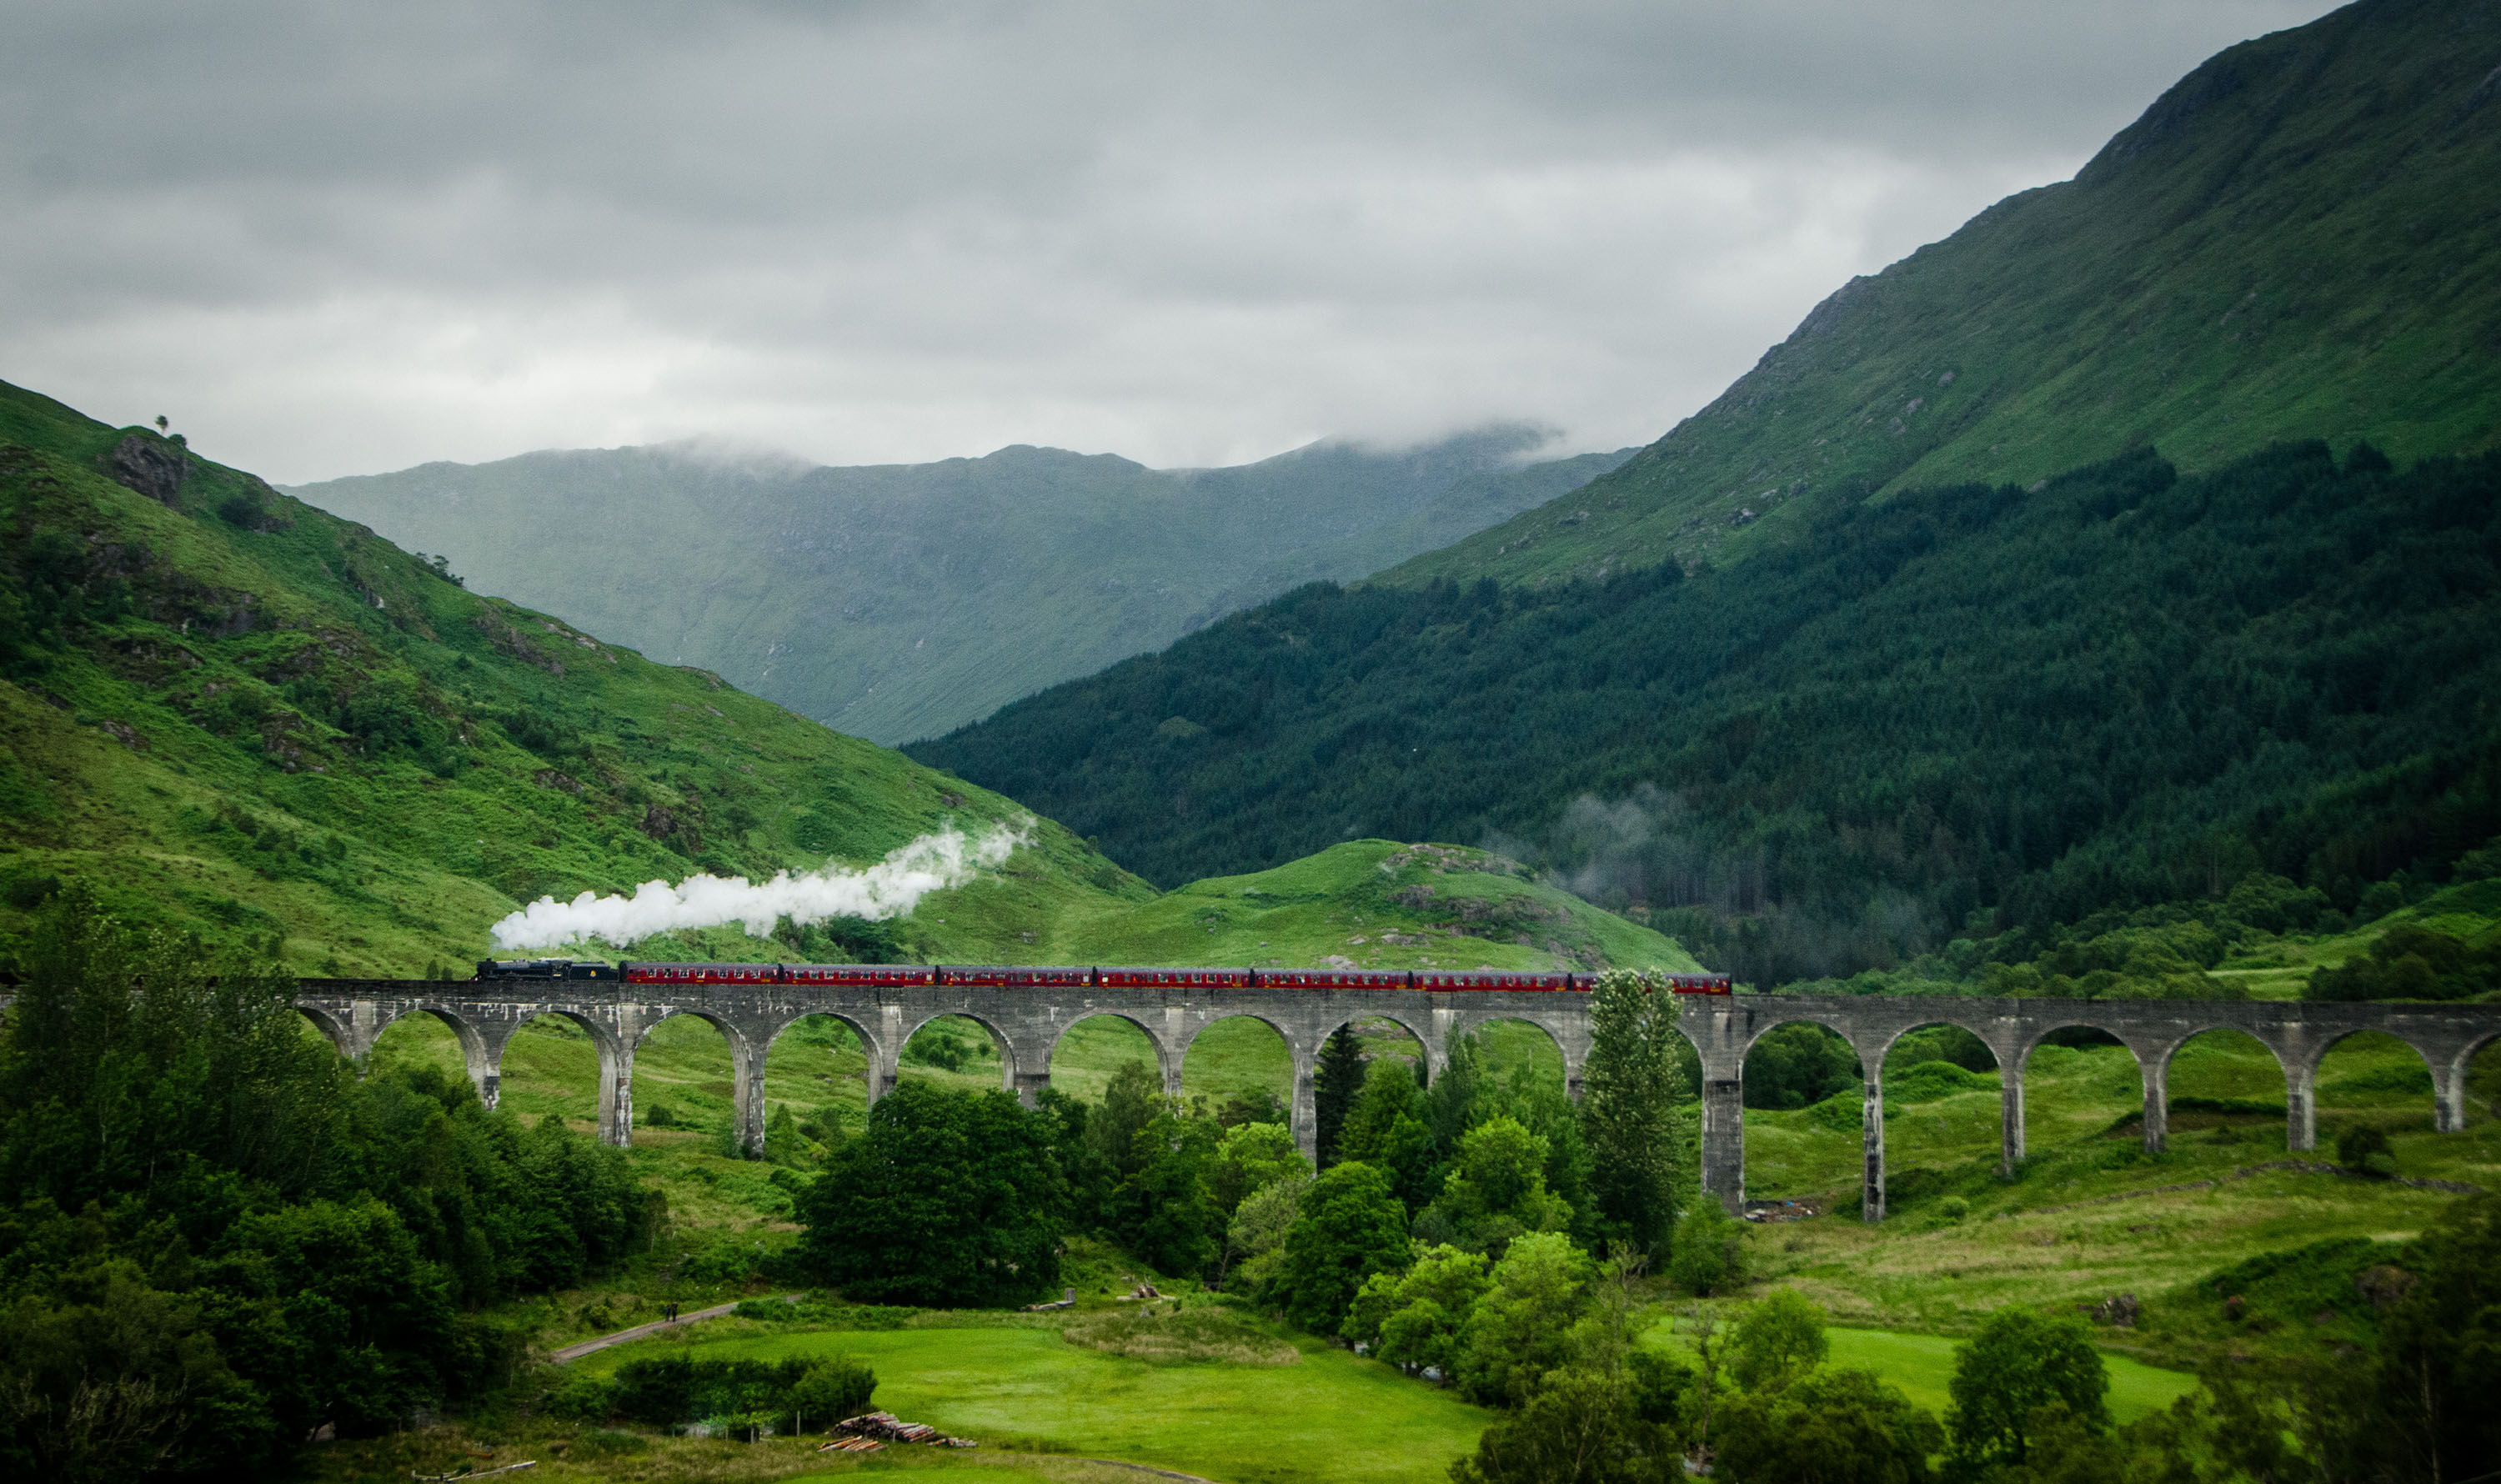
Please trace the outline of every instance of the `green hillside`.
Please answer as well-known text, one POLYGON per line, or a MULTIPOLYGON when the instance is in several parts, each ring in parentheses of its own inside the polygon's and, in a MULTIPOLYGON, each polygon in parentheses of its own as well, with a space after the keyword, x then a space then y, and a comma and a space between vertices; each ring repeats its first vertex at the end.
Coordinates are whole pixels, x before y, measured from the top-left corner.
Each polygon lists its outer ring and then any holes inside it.
POLYGON ((1543 502, 1622 462, 1631 450, 1523 465, 1549 435, 1523 427, 1493 427, 1397 452, 1328 441, 1238 468, 1156 471, 1120 457, 1026 447, 921 465, 831 468, 690 445, 538 453, 483 465, 437 464, 299 488, 290 491, 417 551, 444 554, 477 590, 512 598, 660 658, 711 667, 733 683, 843 730, 892 743, 948 730, 1041 688, 1161 646, 1209 621, 1315 579, 1353 580, 1543 502))
POLYGON ((2501 455, 2427 460, 2401 474, 2366 446, 2339 460, 2310 443, 2188 478, 2147 454, 2024 488, 1967 486, 1817 508, 1790 540, 1739 566, 1686 576, 1671 565, 1586 585, 1308 588, 1097 676, 1031 698, 913 754, 1045 809, 1150 880, 1260 867, 1353 835, 1515 842, 1592 899, 1665 926, 1716 966, 1764 984, 1893 968, 1933 951, 1970 976, 1993 954, 2012 969, 2093 924, 2055 976, 2117 972, 2145 947, 2144 981, 2193 973, 2229 940, 2136 944, 2203 912, 2269 931, 2340 928, 2349 913, 2384 914, 2441 882, 2501 827, 2501 455))
POLYGON ((1721 395, 1608 478, 1383 574, 1404 587, 1445 577, 1540 583, 1677 562, 1727 561, 1797 531, 1808 508, 1876 492, 1978 480, 2025 484, 2150 445, 2189 473, 2213 469, 2284 439, 2369 440, 2399 459, 2490 448, 2501 435, 2501 9, 2486 0, 2361 0, 2314 23, 2228 49, 2171 88, 2071 181, 2010 196, 1943 241, 1836 291, 1721 395))
MULTIPOLYGON (((704 670, 659 664, 544 615, 476 593, 389 543, 144 429, 112 429, 34 393, 0 386, 0 959, 54 892, 82 883, 116 910, 226 942, 274 943, 300 972, 416 974, 487 953, 486 927, 529 898, 630 890, 643 881, 866 863, 950 822, 968 830, 1027 818, 1016 803, 745 693, 704 670)), ((879 929, 795 931, 762 942, 731 928, 647 942, 644 953, 758 959, 879 952, 955 961, 1183 958, 1307 962, 1346 950, 1348 912, 1420 942, 1457 921, 1445 898, 1389 903, 1384 894, 1432 869, 1347 869, 1342 853, 1282 872, 1274 927, 1201 943, 1176 931, 1198 898, 1162 897, 1049 820, 998 871, 925 900, 910 920, 879 929)), ((1537 928, 1531 943, 1467 943, 1490 961, 1686 961, 1672 942, 1545 887, 1472 870, 1472 891, 1524 896, 1501 921, 1537 928)), ((1255 884, 1209 883, 1217 898, 1255 884)), ((1427 952, 1389 947, 1395 962, 1427 952)))

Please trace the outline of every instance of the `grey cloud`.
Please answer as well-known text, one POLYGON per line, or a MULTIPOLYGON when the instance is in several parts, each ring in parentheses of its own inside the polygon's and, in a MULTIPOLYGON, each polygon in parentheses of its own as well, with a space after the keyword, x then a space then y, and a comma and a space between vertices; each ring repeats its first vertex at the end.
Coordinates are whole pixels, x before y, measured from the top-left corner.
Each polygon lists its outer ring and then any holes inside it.
POLYGON ((17 3, 0 71, 0 373, 117 419, 172 412, 204 450, 291 481, 449 457, 717 432, 840 461, 930 457, 1035 441, 1195 465, 1267 454, 1325 433, 1416 438, 1494 416, 1543 420, 1591 448, 1648 439, 1707 398, 1849 273, 1870 271, 2010 190, 2065 175, 2188 66, 2231 41, 2314 17, 2320 0, 1852 3, 1173 5, 509 3, 368 6, 17 3))

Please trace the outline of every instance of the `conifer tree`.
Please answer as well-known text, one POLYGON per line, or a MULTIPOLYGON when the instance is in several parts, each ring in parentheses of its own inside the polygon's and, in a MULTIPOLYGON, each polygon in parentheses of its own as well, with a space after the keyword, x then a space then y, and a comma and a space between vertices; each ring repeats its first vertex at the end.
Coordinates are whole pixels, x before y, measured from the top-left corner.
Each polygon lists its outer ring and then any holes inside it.
POLYGON ((1366 1068, 1360 1047, 1350 1027, 1341 1025, 1324 1043, 1314 1071, 1317 1165, 1324 1170, 1338 1161, 1338 1144, 1347 1119, 1362 1087, 1366 1068))

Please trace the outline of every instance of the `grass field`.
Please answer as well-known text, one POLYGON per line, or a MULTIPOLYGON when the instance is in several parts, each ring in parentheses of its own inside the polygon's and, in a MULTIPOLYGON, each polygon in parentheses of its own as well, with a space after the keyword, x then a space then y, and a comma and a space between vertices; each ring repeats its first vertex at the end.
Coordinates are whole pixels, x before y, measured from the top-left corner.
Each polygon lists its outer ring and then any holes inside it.
POLYGON ((850 1353, 870 1365, 878 1374, 877 1406, 994 1446, 1120 1459, 1247 1484, 1400 1484, 1442 1479, 1451 1459, 1470 1449, 1490 1414, 1376 1363, 1304 1339, 1299 1363, 1288 1366, 1150 1366, 1070 1345, 1051 1329, 1019 1327, 815 1332, 685 1343, 647 1342, 600 1353, 578 1364, 605 1371, 640 1355, 683 1348, 696 1357, 779 1359, 850 1353))
MULTIPOLYGON (((1940 1336, 1835 1327, 1828 1331, 1831 1365, 1872 1369, 1902 1390, 1914 1402, 1943 1416, 1951 1400, 1949 1387, 1954 1365, 1954 1341, 1940 1336)), ((2108 1398, 2115 1419, 2122 1423, 2164 1408, 2196 1388, 2196 1378, 2184 1372, 2148 1366, 2124 1355, 2105 1355, 2111 1385, 2108 1398)))
MULTIPOLYGON (((1914 1402, 1943 1418, 1951 1401, 1950 1385, 1954 1366, 1955 1339, 1935 1335, 1832 1326, 1826 1332, 1830 1347, 1827 1365, 1870 1369, 1900 1389, 1914 1402)), ((2123 1423, 2168 1407, 2173 1400, 2196 1389, 2196 1377, 2185 1372, 2150 1366, 2125 1355, 2104 1353, 2111 1385, 2108 1397, 2115 1420, 2123 1423)), ((1643 1343, 1690 1349, 1691 1341, 1684 1321, 1670 1317, 1647 1332, 1643 1343)))

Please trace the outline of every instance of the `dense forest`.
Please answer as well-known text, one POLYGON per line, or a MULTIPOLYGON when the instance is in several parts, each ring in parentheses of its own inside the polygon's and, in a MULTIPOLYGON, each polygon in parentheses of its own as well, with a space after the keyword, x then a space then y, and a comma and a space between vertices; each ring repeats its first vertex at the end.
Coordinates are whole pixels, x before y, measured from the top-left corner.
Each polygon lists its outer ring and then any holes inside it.
POLYGON ((1542 589, 1439 584, 1421 591, 1316 585, 912 751, 1053 816, 1150 880, 1250 870, 1364 834, 1487 844, 1534 860, 1601 904, 1644 911, 1717 965, 1762 984, 1889 968, 1951 942, 2226 894, 2245 882, 2306 896, 2305 913, 2351 913, 2375 884, 2435 881, 2501 827, 2501 727, 2495 716, 2501 456, 2426 460, 2401 473, 2366 444, 2338 458, 2318 443, 2279 448, 2186 480, 2151 450, 2025 488, 1966 486, 1832 505, 1738 569, 1658 569, 1542 589))
POLYGON ((491 1307, 517 1295, 572 1286, 648 1244, 662 1215, 659 1197, 629 1175, 621 1155, 568 1132, 552 1117, 534 1127, 484 1108, 466 1080, 402 1068, 364 1078, 305 1029, 292 1002, 296 982, 259 956, 208 955, 196 941, 117 925, 74 892, 47 912, 0 1040, 0 1472, 14 1478, 267 1477, 317 1428, 347 1435, 383 1431, 509 1383, 522 1359, 528 1324, 491 1307))

